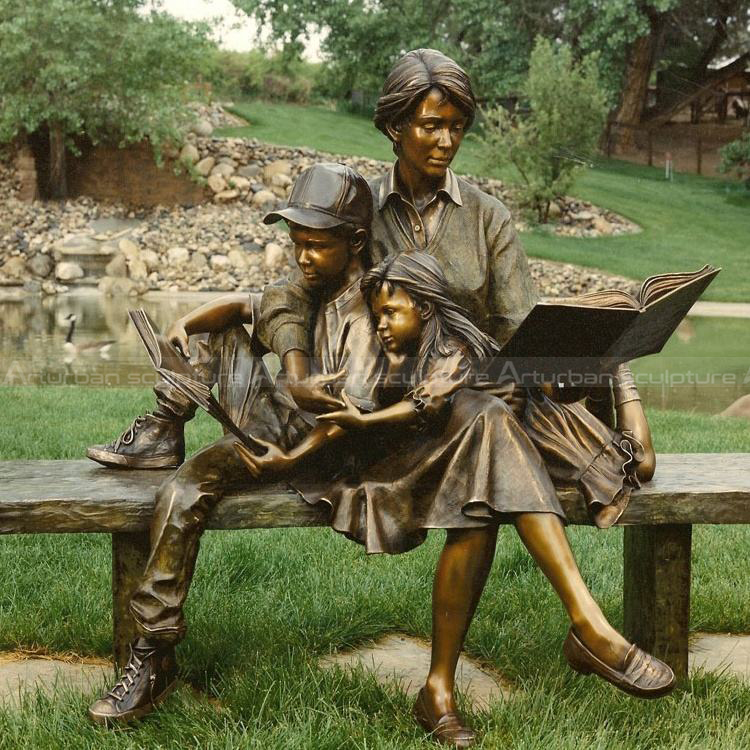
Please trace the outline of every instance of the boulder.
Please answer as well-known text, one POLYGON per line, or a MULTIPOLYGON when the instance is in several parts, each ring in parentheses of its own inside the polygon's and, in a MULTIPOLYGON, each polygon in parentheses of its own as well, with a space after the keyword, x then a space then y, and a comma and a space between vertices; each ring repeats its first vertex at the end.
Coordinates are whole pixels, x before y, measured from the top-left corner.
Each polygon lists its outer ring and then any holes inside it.
POLYGON ((280 174, 291 176, 292 170, 291 162, 283 159, 277 159, 263 168, 263 180, 269 184, 274 176, 280 174))
POLYGON ((124 238, 119 241, 118 246, 119 251, 128 258, 135 257, 139 256, 140 252, 139 248, 131 239, 124 238))
POLYGON ((144 261, 139 257, 132 257, 128 259, 127 265, 130 278, 136 281, 143 281, 147 279, 148 275, 148 270, 144 261))
POLYGON ((213 174, 208 177, 207 183, 211 190, 216 194, 226 190, 227 186, 226 179, 225 181, 224 177, 218 174, 213 174))
POLYGON ((262 171, 260 166, 256 164, 250 164, 242 167, 237 170, 237 174, 240 176, 251 180, 257 177, 262 171))
POLYGON ((138 292, 138 285, 134 280, 126 278, 116 277, 110 277, 108 276, 101 279, 98 285, 98 290, 105 296, 135 296, 138 292))
POLYGON ((225 178, 229 177, 234 174, 235 168, 231 165, 227 163, 222 162, 217 164, 212 168, 211 172, 211 176, 218 175, 225 178))
POLYGON ((194 123, 191 128, 191 131, 200 137, 210 137, 213 132, 213 127, 210 121, 204 118, 201 118, 194 123))
POLYGON ((277 197, 273 192, 266 190, 261 190, 253 195, 252 200, 253 205, 264 207, 275 205, 277 197))
POLYGON ((593 223, 593 228, 600 234, 604 235, 608 235, 612 234, 613 226, 607 219, 602 216, 595 216, 593 223))
POLYGON ((199 161, 195 166, 197 173, 206 178, 211 172, 215 164, 215 159, 211 156, 207 156, 199 161))
POLYGON ((118 253, 105 267, 105 275, 111 277, 127 277, 128 273, 128 264, 126 258, 122 253, 118 253))
POLYGON ((229 181, 230 186, 239 191, 243 193, 249 192, 250 187, 250 182, 248 179, 236 176, 232 176, 229 181))
POLYGON ((39 253, 31 258, 27 263, 26 266, 30 273, 36 277, 45 278, 51 273, 54 267, 54 263, 51 256, 39 253))
POLYGON ((227 271, 230 267, 230 263, 229 259, 227 255, 219 254, 215 254, 217 255, 212 255, 209 261, 210 267, 215 271, 227 271))
POLYGON ((176 246, 170 248, 167 252, 167 258, 169 266, 172 267, 180 266, 188 262, 190 256, 190 252, 186 247, 176 246))
POLYGON ((198 269, 205 268, 208 264, 208 260, 205 254, 201 252, 194 252, 191 258, 190 264, 193 268, 198 269))
POLYGON ((141 258, 146 265, 149 272, 150 273, 160 268, 162 264, 162 259, 155 251, 148 249, 141 251, 141 258))
MULTIPOLYGON (((24 257, 20 256, 15 256, 8 258, 0 269, 0 273, 12 279, 22 279, 26 274, 26 262, 24 257)), ((84 275, 82 271, 80 275, 84 275)))
POLYGON ((231 266, 237 270, 244 270, 247 266, 246 253, 238 249, 233 249, 228 252, 227 257, 231 266))
POLYGON ((99 243, 89 235, 77 234, 69 234, 60 242, 55 245, 55 249, 64 255, 75 254, 91 254, 99 252, 99 243))
POLYGON ((548 217, 551 222, 560 218, 562 214, 562 210, 559 204, 555 201, 551 201, 549 208, 548 217))
POLYGON ((282 173, 273 175, 270 182, 272 186, 282 187, 285 188, 292 185, 293 181, 289 175, 282 173))
POLYGON ((68 281, 83 278, 84 272, 80 265, 76 263, 63 261, 57 264, 55 271, 56 278, 61 281, 68 281))
POLYGON ((200 158, 200 154, 196 146, 191 143, 186 143, 181 150, 179 157, 181 161, 187 164, 194 164, 198 162, 200 158))
POLYGON ((273 242, 266 244, 264 263, 267 269, 277 269, 285 265, 287 258, 285 251, 279 244, 273 242))
POLYGON ((240 194, 238 190, 225 190, 218 193, 214 196, 214 200, 219 203, 223 203, 230 202, 238 198, 240 194))

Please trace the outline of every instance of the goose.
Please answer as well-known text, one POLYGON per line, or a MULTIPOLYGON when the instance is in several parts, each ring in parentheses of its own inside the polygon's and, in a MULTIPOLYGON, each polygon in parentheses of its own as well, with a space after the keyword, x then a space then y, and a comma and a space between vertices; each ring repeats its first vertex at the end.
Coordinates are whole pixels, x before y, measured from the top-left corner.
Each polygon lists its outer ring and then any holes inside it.
POLYGON ((69 321, 69 327, 63 347, 66 353, 70 356, 76 356, 79 354, 99 353, 101 357, 107 357, 109 348, 115 343, 115 340, 95 341, 86 342, 79 344, 73 342, 73 336, 77 319, 76 315, 71 313, 64 318, 65 321, 69 321))

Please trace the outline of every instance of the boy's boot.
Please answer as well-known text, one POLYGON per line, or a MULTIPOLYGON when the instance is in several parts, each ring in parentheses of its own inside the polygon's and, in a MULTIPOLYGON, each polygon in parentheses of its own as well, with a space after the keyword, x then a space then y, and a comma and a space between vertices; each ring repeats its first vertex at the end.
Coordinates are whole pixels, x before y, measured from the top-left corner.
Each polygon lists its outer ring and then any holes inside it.
POLYGON ((173 645, 149 640, 140 636, 130 647, 131 655, 119 681, 100 699, 90 706, 88 713, 93 722, 104 725, 129 722, 144 716, 149 713, 176 688, 177 670, 173 645))

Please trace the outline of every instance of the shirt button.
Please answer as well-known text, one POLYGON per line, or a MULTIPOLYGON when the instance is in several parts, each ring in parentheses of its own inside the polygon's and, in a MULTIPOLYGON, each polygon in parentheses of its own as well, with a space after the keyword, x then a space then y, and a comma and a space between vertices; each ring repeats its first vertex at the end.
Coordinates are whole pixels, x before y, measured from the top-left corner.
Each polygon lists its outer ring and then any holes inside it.
POLYGON ((416 232, 420 232, 422 228, 421 225, 417 224, 415 225, 414 226, 414 231, 416 232))

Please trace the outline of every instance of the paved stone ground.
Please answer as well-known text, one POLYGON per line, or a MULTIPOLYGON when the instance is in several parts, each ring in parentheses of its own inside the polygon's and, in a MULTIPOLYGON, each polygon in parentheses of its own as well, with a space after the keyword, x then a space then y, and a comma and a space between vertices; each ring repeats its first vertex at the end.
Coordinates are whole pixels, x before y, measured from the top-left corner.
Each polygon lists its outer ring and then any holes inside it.
MULTIPOLYGON (((380 683, 396 682, 409 695, 415 695, 424 683, 428 672, 430 657, 430 642, 399 634, 391 634, 371 645, 349 652, 332 655, 320 660, 319 665, 324 668, 340 667, 344 669, 371 669, 380 683)), ((459 691, 479 709, 487 708, 490 704, 513 694, 514 688, 500 675, 481 667, 469 658, 462 656, 459 661, 457 672, 457 686, 459 691)))
POLYGON ((690 644, 689 665, 690 671, 701 670, 708 672, 717 672, 735 676, 745 680, 750 680, 750 635, 721 634, 707 633, 696 633, 691 638, 690 644))
POLYGON ((112 682, 113 672, 111 664, 103 660, 70 661, 51 658, 33 657, 11 653, 0 653, 0 707, 18 707, 23 695, 39 690, 51 696, 57 688, 80 691, 92 695, 103 689, 105 684, 112 682))

